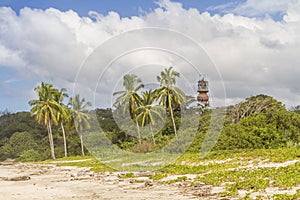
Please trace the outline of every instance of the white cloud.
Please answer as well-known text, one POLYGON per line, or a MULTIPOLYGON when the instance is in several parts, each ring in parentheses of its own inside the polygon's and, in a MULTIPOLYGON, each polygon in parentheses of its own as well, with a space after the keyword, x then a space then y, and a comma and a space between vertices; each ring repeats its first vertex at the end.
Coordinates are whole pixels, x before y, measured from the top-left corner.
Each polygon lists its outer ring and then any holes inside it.
POLYGON ((25 66, 25 62, 20 56, 20 52, 12 50, 8 48, 3 45, 0 44, 0 66, 5 66, 7 65, 12 66, 17 68, 25 66))
MULTIPOLYGON (((212 60, 218 67, 223 77, 228 98, 226 102, 234 103, 242 98, 260 93, 266 93, 279 99, 289 106, 299 104, 300 98, 300 91, 297 83, 300 72, 300 61, 298 53, 300 49, 300 10, 299 1, 262 1, 249 0, 235 9, 240 13, 262 13, 268 8, 269 12, 279 12, 286 13, 283 21, 275 21, 270 18, 257 19, 236 15, 230 13, 223 16, 211 14, 207 12, 201 13, 195 9, 184 9, 181 4, 165 0, 159 2, 159 7, 148 13, 139 17, 121 18, 117 12, 110 12, 106 15, 90 11, 90 17, 81 17, 72 10, 63 12, 53 8, 42 10, 25 8, 21 10, 19 16, 9 8, 0 7, 0 65, 14 68, 20 71, 30 70, 36 76, 72 91, 73 83, 79 67, 89 53, 96 49, 99 45, 111 38, 127 31, 148 27, 159 27, 180 32, 191 38, 204 48, 212 60)), ((109 75, 119 80, 126 71, 126 66, 154 65, 161 63, 165 65, 172 64, 180 71, 184 73, 186 77, 193 85, 199 76, 189 69, 183 59, 169 53, 140 51, 137 53, 131 54, 117 62, 116 69, 108 71, 109 75)), ((186 52, 187 57, 193 58, 193 48, 188 44, 181 44, 179 39, 172 43, 163 35, 152 34, 150 38, 146 33, 145 37, 137 38, 133 44, 126 43, 126 38, 119 43, 108 47, 98 54, 103 61, 113 55, 120 53, 127 47, 133 47, 139 43, 151 46, 150 40, 157 45, 167 46, 178 51, 186 52)), ((88 92, 94 92, 96 82, 105 66, 96 63, 91 69, 83 72, 79 87, 88 92)), ((217 104, 222 101, 220 83, 216 75, 211 70, 201 66, 206 75, 211 82, 213 101, 217 104)), ((144 67, 139 67, 144 70, 145 80, 149 77, 155 78, 158 69, 149 71, 144 67)), ((107 90, 100 91, 102 96, 111 97, 110 89, 116 85, 106 84, 107 90)), ((103 100, 103 105, 108 106, 110 102, 103 100)))
POLYGON ((281 14, 285 13, 288 8, 289 3, 294 3, 298 1, 299 0, 283 0, 285 1, 279 0, 247 0, 246 2, 241 4, 233 10, 235 13, 250 16, 270 15, 277 14, 281 14))
POLYGON ((208 10, 214 11, 218 11, 224 13, 233 13, 239 15, 251 17, 267 17, 271 15, 272 16, 281 15, 285 14, 289 7, 289 5, 295 5, 300 0, 251 0, 247 0, 244 2, 232 2, 215 6, 213 7, 208 8, 208 10))
POLYGON ((290 3, 288 7, 288 11, 286 15, 284 16, 284 20, 287 22, 299 22, 300 20, 300 2, 299 0, 294 3, 290 3))

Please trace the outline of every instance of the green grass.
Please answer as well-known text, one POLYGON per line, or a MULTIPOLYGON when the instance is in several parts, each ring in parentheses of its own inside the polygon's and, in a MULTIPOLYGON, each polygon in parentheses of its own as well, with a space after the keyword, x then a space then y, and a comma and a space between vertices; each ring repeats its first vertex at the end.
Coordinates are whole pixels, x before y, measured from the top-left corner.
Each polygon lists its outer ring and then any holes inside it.
MULTIPOLYGON (((116 169, 119 171, 156 171, 160 169, 171 162, 174 162, 179 156, 180 158, 180 154, 164 153, 155 152, 151 153, 132 153, 124 151, 120 152, 117 151, 108 156, 103 156, 99 155, 98 158, 104 162, 105 163, 112 168, 116 169), (155 163, 160 163, 158 164, 155 163)), ((95 157, 97 157, 98 156, 96 154, 95 157)))
POLYGON ((242 165, 246 165, 246 163, 236 163, 230 162, 228 163, 219 164, 215 163, 211 163, 207 165, 203 165, 191 166, 187 164, 183 165, 179 165, 173 164, 168 165, 161 169, 161 171, 162 171, 169 174, 200 174, 213 171, 215 172, 218 171, 224 171, 224 170, 238 167, 242 165))
MULTIPOLYGON (((200 158, 200 155, 189 153, 183 155, 173 164, 166 166, 161 170, 164 175, 167 174, 200 174, 191 185, 199 185, 201 182, 209 185, 218 186, 225 184, 225 192, 220 193, 221 196, 235 196, 238 194, 238 190, 245 190, 249 193, 257 191, 263 192, 268 187, 277 187, 280 189, 289 189, 300 185, 300 163, 293 164, 286 167, 272 168, 260 168, 256 169, 238 168, 240 166, 245 166, 251 163, 255 166, 259 166, 259 162, 268 163, 272 162, 279 163, 294 160, 300 160, 300 149, 294 148, 288 149, 270 149, 248 150, 222 151, 212 152, 205 158, 200 158), (230 159, 225 162, 219 164, 215 161, 225 160, 230 159)), ((167 184, 182 181, 177 179, 166 182, 167 184)), ((279 195, 275 198, 281 198, 286 197, 283 195, 279 195)), ((287 199, 293 199, 295 195, 289 195, 292 197, 287 199)), ((244 199, 251 199, 248 195, 244 199)))
POLYGON ((252 170, 245 169, 241 170, 234 170, 213 172, 208 174, 197 176, 196 180, 210 185, 219 186, 223 183, 229 183, 226 186, 226 193, 231 196, 236 195, 238 190, 255 191, 264 191, 268 187, 277 187, 280 189, 290 189, 300 184, 300 162, 286 167, 274 168, 268 168, 252 170))
POLYGON ((123 174, 119 175, 119 178, 135 178, 135 177, 134 173, 125 173, 127 174, 123 174))
POLYGON ((92 171, 97 172, 110 172, 115 171, 115 170, 104 164, 94 157, 92 156, 76 156, 76 157, 58 158, 60 159, 52 160, 47 160, 42 162, 38 162, 38 163, 45 164, 52 164, 54 163, 58 165, 59 166, 67 166, 86 167, 90 167, 92 171), (73 162, 68 162, 68 161, 72 161, 73 162), (80 161, 83 160, 85 161, 80 161), (62 162, 65 161, 67 162, 62 162), (76 162, 77 161, 79 162, 76 162))
POLYGON ((51 159, 38 162, 34 162, 37 163, 46 164, 50 163, 49 164, 61 161, 70 161, 83 160, 94 159, 94 157, 92 156, 70 156, 68 157, 58 158, 54 160, 51 159))
POLYGON ((231 158, 231 159, 246 160, 260 159, 262 160, 267 159, 272 162, 282 162, 294 159, 300 159, 300 148, 282 148, 280 149, 245 149, 231 150, 213 151, 209 153, 206 157, 202 158, 198 154, 194 153, 188 153, 184 154, 179 158, 177 159, 177 163, 184 160, 185 161, 189 163, 208 161, 215 160, 223 160, 231 158))
POLYGON ((149 178, 153 180, 160 180, 168 176, 168 174, 166 173, 156 173, 158 174, 151 175, 149 178))
POLYGON ((257 164, 260 160, 268 160, 268 162, 282 162, 295 159, 300 160, 300 149, 294 148, 288 149, 268 149, 246 150, 215 151, 209 153, 205 158, 201 158, 199 154, 195 153, 187 153, 182 155, 154 154, 142 154, 138 155, 126 154, 121 160, 119 155, 110 157, 112 161, 106 164, 100 161, 96 158, 92 156, 84 156, 86 157, 79 156, 55 159, 55 161, 51 160, 47 160, 39 163, 50 163, 62 161, 66 161, 87 160, 82 162, 60 163, 57 165, 85 167, 91 167, 97 171, 102 171, 116 169, 123 171, 132 171, 149 170, 171 174, 185 174, 189 173, 198 174, 205 173, 209 171, 222 171, 231 168, 235 168, 239 166, 248 165, 247 161, 251 161, 257 164), (134 163, 140 161, 146 161, 150 163, 157 162, 162 162, 162 164, 157 166, 141 166, 137 164, 122 166, 123 163, 134 163), (231 160, 219 164, 214 161, 225 160, 230 159, 231 160), (165 160, 173 160, 174 162, 170 164, 166 165, 165 160), (207 165, 200 164, 207 162, 207 165))
POLYGON ((179 176, 181 177, 177 177, 176 179, 163 182, 162 183, 168 184, 172 184, 178 182, 180 182, 188 180, 189 179, 185 176, 179 176))
POLYGON ((300 189, 299 191, 298 189, 296 194, 276 194, 272 196, 274 200, 299 200, 300 198, 300 189))
MULTIPOLYGON (((207 157, 201 158, 199 154, 187 153, 177 158, 174 163, 164 166, 158 166, 155 174, 150 176, 150 179, 161 182, 162 184, 172 184, 178 182, 184 182, 188 181, 192 185, 198 185, 204 183, 208 185, 218 186, 225 185, 225 192, 218 194, 222 196, 232 197, 237 195, 239 190, 246 190, 248 194, 255 192, 264 192, 267 187, 277 187, 280 189, 289 189, 300 185, 300 162, 285 167, 273 168, 237 168, 252 164, 257 167, 261 162, 266 163, 273 162, 277 163, 293 160, 300 160, 300 149, 293 148, 287 149, 270 149, 248 150, 220 151, 210 152, 207 157), (160 180, 172 174, 181 175, 176 179, 162 182, 160 180), (194 180, 187 180, 186 174, 199 174, 194 180), (226 162, 216 162, 222 160, 226 162)), ((55 160, 48 160, 41 163, 55 163, 60 166, 66 166, 89 167, 95 172, 115 171, 94 157, 90 156, 80 157, 82 156, 74 157, 62 158, 55 160), (73 161, 71 162, 62 162, 64 161, 73 161)), ((298 190, 297 194, 291 195, 286 194, 282 195, 278 194, 267 198, 278 199, 299 199, 300 193, 298 190)), ((148 159, 152 161, 158 161, 163 159, 141 154, 138 159, 148 159)), ((125 160, 117 161, 119 166, 123 162, 128 163, 136 161, 134 157, 126 157, 125 160)), ((119 176, 121 178, 135 178, 134 173, 127 173, 119 176)), ((128 166, 124 168, 129 171, 138 170, 140 166, 128 166)), ((248 195, 244 199, 251 199, 248 195)))

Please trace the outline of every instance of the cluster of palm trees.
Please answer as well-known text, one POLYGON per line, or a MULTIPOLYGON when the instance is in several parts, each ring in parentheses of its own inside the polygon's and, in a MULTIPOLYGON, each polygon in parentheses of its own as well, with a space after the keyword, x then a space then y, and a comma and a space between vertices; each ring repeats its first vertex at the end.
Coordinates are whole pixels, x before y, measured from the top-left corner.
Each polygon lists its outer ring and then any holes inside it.
POLYGON ((180 78, 180 73, 174 70, 172 66, 164 69, 157 78, 160 85, 160 87, 154 90, 142 91, 140 95, 139 93, 144 86, 140 78, 133 74, 128 74, 123 77, 123 85, 126 90, 119 91, 114 93, 113 95, 119 95, 114 104, 115 108, 122 108, 124 112, 129 111, 130 117, 135 123, 137 128, 138 136, 139 143, 141 143, 140 126, 144 127, 145 125, 149 125, 150 130, 153 142, 155 146, 154 134, 152 128, 155 123, 155 119, 162 119, 161 112, 159 111, 164 110, 171 118, 174 132, 176 139, 178 139, 176 126, 174 116, 174 109, 178 108, 186 102, 186 96, 182 90, 175 86, 176 84, 176 78, 180 78), (157 103, 159 105, 153 105, 157 103))
POLYGON ((59 125, 61 126, 64 143, 64 149, 65 157, 67 157, 67 144, 65 130, 65 125, 69 125, 69 127, 76 129, 79 135, 81 144, 82 153, 83 157, 85 155, 84 150, 82 133, 84 129, 88 129, 90 127, 89 120, 89 116, 87 112, 87 107, 92 105, 90 103, 85 101, 85 98, 81 99, 79 95, 77 95, 73 98, 69 98, 68 104, 66 106, 63 102, 68 96, 64 88, 60 90, 55 88, 54 88, 52 84, 42 82, 41 84, 37 86, 34 90, 38 93, 39 98, 37 100, 33 100, 29 101, 29 105, 32 106, 31 115, 35 115, 37 122, 46 126, 47 128, 50 146, 51 154, 51 159, 56 159, 55 155, 52 129, 52 125, 59 125))
MULTIPOLYGON (((152 126, 156 123, 154 119, 159 119, 163 120, 161 113, 165 113, 171 117, 173 127, 175 136, 177 139, 177 131, 174 116, 174 109, 179 107, 185 103, 187 98, 183 91, 176 87, 176 79, 181 75, 170 67, 165 69, 157 77, 160 87, 154 90, 142 91, 141 90, 144 86, 140 78, 133 74, 128 74, 123 77, 123 85, 125 90, 113 93, 118 96, 114 105, 116 108, 122 108, 123 112, 128 111, 131 119, 135 122, 138 134, 138 139, 141 144, 140 127, 149 126, 153 142, 155 146, 155 139, 152 126)), ((29 101, 29 105, 32 106, 31 111, 31 115, 35 115, 37 122, 47 127, 48 134, 52 159, 56 159, 55 155, 52 129, 52 125, 61 127, 64 144, 64 149, 65 157, 67 157, 67 143, 66 139, 65 126, 75 129, 79 135, 81 146, 82 154, 84 157, 83 131, 90 128, 90 117, 86 108, 92 105, 90 102, 86 102, 84 98, 81 99, 78 94, 74 97, 70 97, 66 106, 63 102, 69 97, 65 89, 60 89, 54 88, 52 84, 42 82, 42 83, 33 89, 38 93, 38 99, 29 101)))

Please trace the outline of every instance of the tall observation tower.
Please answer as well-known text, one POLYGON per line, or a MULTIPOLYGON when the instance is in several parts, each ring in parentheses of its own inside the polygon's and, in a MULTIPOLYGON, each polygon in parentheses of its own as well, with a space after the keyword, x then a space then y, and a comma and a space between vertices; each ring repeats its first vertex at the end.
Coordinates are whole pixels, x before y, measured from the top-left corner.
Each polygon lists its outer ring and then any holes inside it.
POLYGON ((198 97, 197 95, 198 106, 200 106, 204 108, 209 107, 209 100, 208 91, 209 93, 208 84, 208 80, 207 82, 201 74, 200 79, 198 82, 198 97))

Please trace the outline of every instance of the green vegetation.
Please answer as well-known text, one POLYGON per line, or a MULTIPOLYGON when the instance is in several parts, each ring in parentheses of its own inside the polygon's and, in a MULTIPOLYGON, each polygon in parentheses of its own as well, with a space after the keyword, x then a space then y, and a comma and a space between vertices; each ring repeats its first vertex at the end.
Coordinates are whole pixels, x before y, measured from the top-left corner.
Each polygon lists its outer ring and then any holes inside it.
POLYGON ((82 157, 83 156, 85 156, 83 140, 83 131, 86 129, 90 129, 90 121, 89 123, 90 117, 88 113, 87 108, 87 107, 91 106, 91 103, 90 102, 86 102, 84 98, 82 99, 81 100, 79 94, 77 94, 74 98, 70 98, 69 101, 69 105, 73 106, 72 107, 70 114, 71 113, 73 117, 73 121, 75 128, 79 135, 81 146, 82 157))
POLYGON ((90 103, 80 99, 79 95, 76 95, 73 99, 72 96, 69 100, 69 104, 72 108, 65 106, 62 102, 64 98, 69 96, 64 92, 66 91, 64 88, 60 90, 54 88, 52 84, 48 84, 43 82, 34 89, 38 93, 39 99, 37 100, 31 100, 28 104, 32 106, 31 115, 35 115, 36 120, 39 124, 46 125, 50 144, 51 156, 52 159, 56 159, 54 147, 54 143, 52 131, 52 125, 56 125, 60 124, 61 126, 63 136, 64 150, 65 157, 67 157, 67 149, 66 136, 65 132, 64 123, 69 123, 69 126, 75 128, 79 135, 81 146, 82 156, 84 156, 84 152, 83 139, 82 133, 84 129, 89 129, 90 125, 88 121, 90 116, 87 113, 86 107, 91 105, 90 103))
POLYGON ((64 146, 64 154, 66 158, 67 156, 67 144, 65 130, 64 125, 65 123, 69 123, 71 119, 71 115, 70 110, 68 107, 63 104, 63 101, 65 97, 68 97, 68 95, 65 88, 63 88, 58 92, 56 94, 56 101, 61 105, 61 109, 57 111, 57 117, 58 123, 60 123, 62 131, 64 146))
MULTIPOLYGON (((270 161, 276 163, 300 159, 300 116, 297 107, 289 111, 279 102, 273 98, 265 95, 259 95, 247 98, 241 103, 224 108, 208 109, 201 111, 201 115, 191 115, 190 119, 183 123, 181 117, 183 110, 188 113, 196 113, 196 109, 186 107, 193 99, 186 96, 176 85, 176 80, 180 74, 171 68, 167 68, 156 78, 161 87, 153 90, 145 91, 141 80, 136 75, 130 74, 123 77, 124 90, 114 93, 117 95, 114 109, 102 109, 88 110, 90 104, 78 95, 69 98, 65 89, 57 89, 52 84, 42 83, 34 89, 40 97, 29 102, 32 107, 31 113, 23 112, 13 114, 5 112, 0 116, 0 161, 10 158, 22 161, 43 161, 49 163, 54 162, 47 159, 53 158, 58 165, 91 167, 95 172, 112 171, 114 170, 90 155, 110 154, 111 152, 102 151, 106 144, 99 136, 99 131, 95 126, 100 125, 104 135, 112 143, 114 148, 124 150, 123 160, 114 159, 106 160, 112 166, 116 165, 120 166, 124 163, 122 170, 139 170, 144 167, 132 157, 131 152, 147 161, 159 164, 149 169, 159 169, 149 178, 158 181, 171 174, 179 177, 164 183, 171 184, 177 182, 191 182, 191 186, 202 183, 225 187, 225 192, 221 194, 233 196, 240 190, 245 190, 249 193, 255 191, 263 191, 268 187, 276 187, 283 189, 294 187, 300 183, 300 167, 298 163, 276 168, 254 168, 270 161), (208 142, 214 141, 214 131, 207 135, 214 112, 221 116, 225 114, 225 122, 218 141, 211 152, 204 159, 198 155, 205 138, 208 142), (183 152, 177 144, 190 137, 192 131, 196 132, 192 144, 188 147, 188 151, 172 163, 162 168, 158 165, 167 157, 158 157, 152 153, 163 148, 173 140, 177 141, 165 155, 169 157, 176 156, 167 154, 183 152), (97 147, 90 152, 83 145, 88 144, 97 147), (199 174, 195 180, 191 180, 185 174, 199 174), (199 122, 194 130, 189 128, 194 121, 199 122), (118 122, 124 122, 126 127, 120 127, 118 122), (122 118, 124 113, 128 113, 128 118, 122 118), (250 171, 249 165, 255 166, 250 171), (63 102, 70 102, 66 106, 63 102), (95 120, 90 116, 96 116, 95 120), (73 157, 80 155, 84 157, 73 157), (86 151, 88 156, 84 156, 86 151)), ((273 199, 296 198, 298 194, 289 196, 278 195, 273 199)), ((133 174, 124 174, 124 178, 133 178, 133 174)))
POLYGON ((139 124, 136 117, 137 117, 137 108, 141 103, 141 99, 138 93, 139 90, 144 87, 140 78, 133 74, 128 74, 123 77, 124 80, 123 83, 125 90, 116 92, 112 95, 120 95, 116 100, 114 104, 114 106, 122 110, 123 113, 129 112, 130 117, 135 123, 137 128, 138 136, 138 140, 140 144, 141 142, 140 126, 139 124))
POLYGON ((39 152, 33 149, 29 149, 31 150, 26 150, 22 151, 22 152, 18 157, 16 160, 18 161, 27 162, 32 162, 40 160, 41 157, 39 152))
POLYGON ((298 190, 296 194, 276 194, 271 197, 275 200, 296 200, 300 199, 300 190, 298 190))
MULTIPOLYGON (((300 139, 300 115, 294 112, 288 111, 285 108, 282 104, 271 97, 263 95, 254 96, 249 98, 237 105, 228 107, 227 110, 226 120, 218 141, 213 150, 224 150, 247 149, 273 149, 285 147, 299 147, 300 139)), ((200 122, 199 131, 192 145, 189 150, 191 152, 198 152, 201 146, 209 126, 209 121, 211 117, 211 112, 205 112, 200 118, 200 122)))
POLYGON ((168 174, 166 173, 157 173, 155 174, 150 176, 149 178, 153 180, 159 180, 164 178, 168 176, 168 174))
MULTIPOLYGON (((242 150, 234 151, 225 151, 222 156, 221 151, 211 152, 209 156, 204 159, 200 158, 198 154, 190 153, 186 154, 181 157, 173 164, 165 167, 159 170, 148 178, 163 184, 174 184, 179 182, 186 187, 203 185, 203 184, 215 186, 223 186, 225 191, 219 193, 219 196, 223 196, 227 198, 233 197, 237 197, 238 191, 241 190, 246 191, 246 196, 240 199, 252 199, 249 195, 257 192, 264 193, 268 187, 278 188, 278 190, 287 190, 299 185, 300 181, 300 149, 295 148, 278 149, 248 150, 244 152, 242 150), (280 166, 280 163, 293 160, 298 160, 298 162, 291 163, 285 166, 280 166), (177 174, 176 178, 166 181, 161 180, 173 174, 177 174), (263 167, 264 164, 268 164, 273 162, 277 162, 278 166, 263 167), (189 178, 187 174, 198 174, 197 178, 189 178), (276 155, 285 155, 278 160, 276 155)), ((82 157, 78 156, 76 157, 62 158, 55 161, 51 160, 45 161, 42 163, 55 163, 61 166, 67 166, 90 167, 94 172, 115 171, 109 168, 93 157, 89 156, 82 157)), ((300 189, 294 194, 277 194, 266 197, 261 195, 256 196, 256 199, 298 199, 300 195, 300 189)), ((118 176, 121 178, 129 178, 133 179, 138 178, 132 173, 125 173, 118 176)))
POLYGON ((101 162, 99 160, 92 156, 69 156, 71 157, 63 158, 59 158, 54 161, 55 160, 47 160, 37 163, 48 164, 54 163, 57 164, 59 166, 68 166, 83 167, 87 167, 91 168, 92 171, 97 172, 113 172, 114 170, 101 162))
MULTIPOLYGON (((274 151, 272 149, 291 147, 300 148, 300 115, 293 111, 288 111, 277 101, 270 97, 261 95, 247 99, 239 105, 228 107, 225 124, 219 139, 212 152, 207 155, 208 158, 213 158, 220 159, 228 154, 233 157, 245 154, 250 157, 256 151, 267 153, 265 157, 269 157, 274 151), (270 149, 269 151, 260 151, 260 149, 270 149), (246 114, 245 107, 249 107, 246 114), (240 114, 235 114, 241 109, 240 114)), ((18 132, 26 132, 31 137, 26 139, 30 144, 22 143, 27 146, 23 151, 32 149, 39 153, 41 160, 49 158, 45 144, 49 137, 47 129, 43 129, 44 121, 40 124, 36 123, 27 111, 14 114, 7 113, 0 117, 0 159, 11 158, 18 158, 22 152, 17 149, 19 145, 11 143, 19 143, 11 136, 18 132), (35 144, 31 144, 33 140, 35 144)), ((147 152, 162 148, 166 144, 174 137, 174 132, 171 117, 167 117, 164 127, 153 137, 149 134, 151 139, 143 139, 140 144, 137 138, 125 133, 119 128, 114 120, 113 111, 110 109, 97 109, 94 111, 89 111, 97 116, 98 122, 111 142, 119 147, 119 148, 134 152, 147 152)), ((69 117, 61 121, 55 125, 54 121, 51 129, 53 133, 53 144, 55 147, 55 153, 59 157, 66 156, 68 150, 69 156, 78 155, 81 149, 81 143, 72 118, 72 112, 70 108, 63 108, 69 117)), ((199 129, 194 139, 193 143, 188 150, 188 153, 196 155, 201 147, 204 138, 208 129, 211 113, 208 109, 201 116, 199 120, 199 129)), ((138 119, 143 119, 139 125, 142 126, 151 122, 147 118, 149 110, 145 113, 144 105, 142 105, 136 110, 140 110, 138 119)), ((277 161, 285 159, 289 154, 284 153, 276 156, 277 161)), ((175 121, 179 120, 179 111, 175 111, 175 121)), ((153 116, 156 108, 152 106, 151 111, 153 116)), ((63 105, 61 103, 54 105, 63 105)))
POLYGON ((123 178, 134 178, 135 177, 134 173, 125 173, 127 174, 122 174, 118 177, 123 178))
POLYGON ((40 146, 38 145, 37 141, 35 141, 32 135, 28 132, 15 132, 10 138, 1 148, 1 157, 17 158, 20 160, 29 161, 35 161, 39 159, 39 157, 43 157, 42 152, 44 149, 40 146), (30 155, 32 156, 31 160, 30 159, 30 155))
POLYGON ((295 186, 300 183, 300 177, 299 164, 295 164, 287 167, 273 168, 268 168, 253 170, 245 169, 237 170, 213 171, 208 174, 199 176, 196 180, 200 181, 206 184, 212 185, 219 186, 223 183, 230 182, 226 186, 227 191, 233 194, 239 190, 243 189, 249 191, 264 191, 268 187, 272 186, 273 187, 279 187, 280 189, 284 189, 291 188, 295 186))
POLYGON ((164 106, 167 111, 167 115, 169 112, 171 117, 174 133, 177 140, 178 138, 177 133, 177 129, 174 117, 174 113, 173 109, 176 108, 176 109, 186 102, 186 97, 184 93, 179 88, 175 86, 176 82, 176 77, 180 77, 180 74, 172 69, 172 67, 170 67, 161 72, 160 76, 157 76, 157 79, 160 84, 160 88, 156 89, 157 96, 159 100, 160 105, 164 106))
POLYGON ((137 109, 137 113, 139 113, 136 118, 137 120, 141 122, 141 126, 143 127, 147 124, 149 124, 149 126, 153 142, 154 145, 156 145, 155 139, 152 126, 155 125, 156 121, 155 119, 157 119, 163 121, 163 118, 161 113, 165 111, 164 110, 162 107, 158 106, 152 106, 155 100, 155 93, 151 90, 150 90, 142 93, 142 99, 141 104, 137 109))
POLYGON ((28 103, 32 106, 31 113, 31 114, 36 116, 36 119, 38 123, 46 125, 50 144, 51 154, 52 159, 56 159, 55 155, 53 138, 52 129, 52 124, 56 125, 58 124, 57 113, 63 113, 64 115, 64 111, 61 106, 57 101, 57 97, 59 92, 57 89, 53 88, 53 84, 46 84, 42 82, 40 86, 39 84, 34 90, 38 93, 40 99, 36 100, 32 100, 28 103))
MULTIPOLYGON (((46 129, 41 125, 36 122, 35 118, 31 116, 29 112, 21 112, 13 114, 9 114, 0 117, 0 160, 4 160, 7 158, 17 159, 22 161, 22 159, 19 159, 20 155, 25 151, 34 150, 32 161, 49 159, 51 155, 49 153, 49 138, 46 129)), ((69 155, 77 155, 80 151, 80 142, 76 131, 68 129, 68 133, 67 137, 68 141, 68 145, 67 147, 69 155)), ((63 157, 64 155, 63 138, 60 133, 62 132, 60 126, 53 126, 53 133, 54 131, 53 137, 55 148, 55 154, 59 157, 63 157)), ((28 151, 25 155, 29 156, 28 151)), ((30 161, 30 158, 25 160, 30 161)))
MULTIPOLYGON (((222 151, 213 151, 204 159, 200 158, 199 155, 192 153, 183 154, 174 164, 166 166, 150 177, 154 180, 158 181, 163 184, 171 184, 179 182, 183 185, 198 186, 205 184, 205 185, 220 186, 224 187, 225 191, 219 193, 219 196, 232 197, 237 197, 239 191, 244 190, 248 195, 241 199, 252 199, 249 195, 257 192, 264 193, 268 187, 277 188, 279 191, 292 189, 300 184, 300 148, 286 148, 282 149, 273 149, 247 150, 223 151, 225 154, 221 154, 222 151), (163 178, 164 178, 170 175, 177 175, 177 178, 166 181, 159 181, 163 178), (196 178, 190 179, 186 174, 199 174, 196 178), (289 161, 289 163, 285 165, 282 163, 289 161), (278 155, 283 155, 278 158, 278 155)), ((295 194, 278 194, 267 197, 269 199, 298 199, 300 190, 295 194)), ((255 199, 266 199, 266 197, 261 196, 261 198, 258 195, 255 199)))
POLYGON ((263 160, 268 160, 271 162, 284 162, 286 161, 295 159, 300 158, 300 148, 295 147, 293 148, 289 148, 267 149, 246 149, 224 150, 218 150, 209 152, 207 156, 204 158, 199 157, 199 154, 191 153, 186 153, 181 156, 176 163, 179 164, 178 162, 184 161, 187 163, 195 163, 203 161, 218 160, 222 160, 231 159, 238 160, 242 159, 247 161, 252 160, 258 159, 263 160))
POLYGON ((189 179, 185 176, 180 176, 176 178, 176 179, 163 182, 161 183, 168 184, 172 184, 178 182, 180 182, 188 180, 189 179))
MULTIPOLYGON (((10 113, 6 111, 0 113, 0 161, 10 158, 25 162, 54 163, 60 166, 90 167, 94 172, 111 172, 115 170, 105 164, 112 166, 120 166, 123 171, 155 170, 149 178, 162 184, 173 184, 179 182, 186 187, 200 186, 204 184, 214 186, 223 187, 224 191, 218 194, 226 198, 237 197, 241 190, 246 194, 242 199, 251 199, 251 195, 257 191, 256 199, 300 199, 300 189, 294 194, 277 194, 269 196, 263 195, 269 187, 287 190, 300 185, 300 106, 287 110, 284 105, 273 98, 265 95, 252 96, 237 104, 224 108, 206 109, 202 110, 186 107, 196 100, 184 94, 176 85, 176 80, 181 75, 171 67, 163 70, 157 78, 160 87, 153 90, 143 90, 144 86, 141 79, 133 74, 128 74, 123 77, 124 90, 114 93, 117 97, 113 109, 103 109, 87 110, 91 104, 78 95, 69 98, 66 89, 56 89, 52 84, 42 83, 34 89, 38 94, 38 99, 28 102, 32 107, 31 112, 10 113), (217 142, 212 150, 204 157, 200 156, 199 151, 204 143, 213 144, 218 130, 214 127, 210 127, 212 118, 216 120, 224 116, 225 122, 217 142), (181 146, 189 137, 193 139, 186 152, 181 146), (190 113, 200 112, 201 115, 190 114, 188 121, 182 119, 183 112, 190 113), (106 139, 113 144, 110 150, 106 148, 106 139), (101 137, 97 128, 98 123, 103 131, 101 137), (109 158, 101 161, 96 158, 105 158, 106 153, 109 158), (164 148, 170 144, 170 150, 164 148), (189 174, 194 174, 194 178, 190 178, 189 174), (176 178, 170 180, 169 175, 176 178), (89 147, 89 153, 84 144, 89 147), (159 153, 163 148, 164 154, 159 153), (191 131, 196 134, 191 136, 191 131)), ((120 174, 120 178, 136 179, 135 173, 120 174)), ((132 181, 145 182, 137 179, 132 181)))

